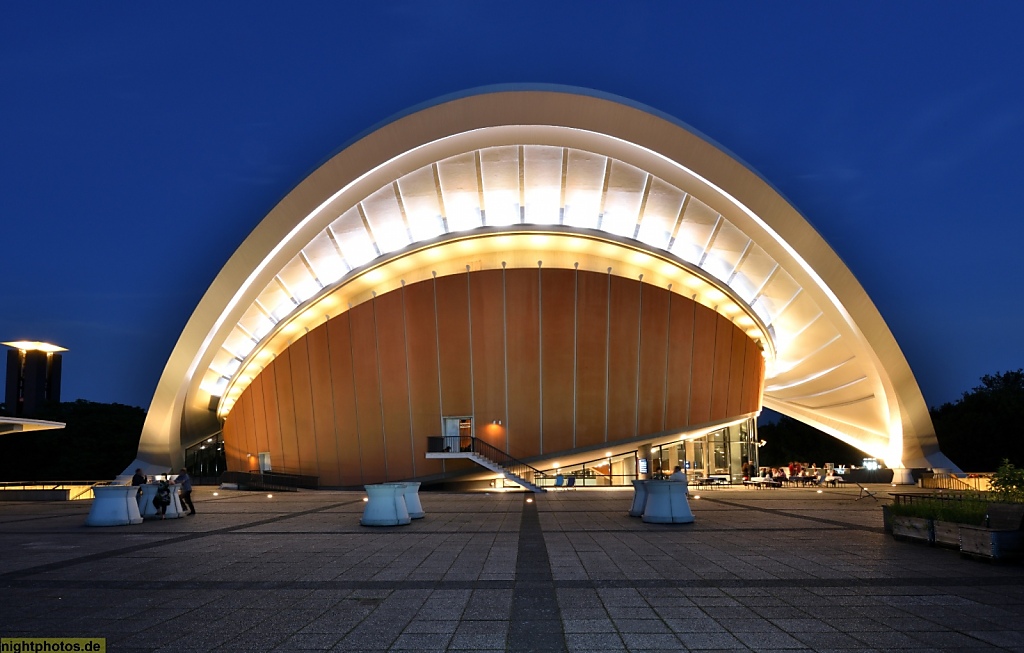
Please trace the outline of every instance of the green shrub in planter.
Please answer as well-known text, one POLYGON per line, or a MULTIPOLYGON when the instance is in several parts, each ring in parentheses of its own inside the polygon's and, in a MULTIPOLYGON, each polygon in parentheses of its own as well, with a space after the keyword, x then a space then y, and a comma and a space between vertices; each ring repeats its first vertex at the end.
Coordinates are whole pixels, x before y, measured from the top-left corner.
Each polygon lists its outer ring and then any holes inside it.
POLYGON ((1014 503, 1024 502, 1024 469, 1017 468, 1005 458, 1002 464, 991 478, 990 485, 993 493, 999 501, 1014 503))
POLYGON ((910 503, 894 504, 889 507, 890 514, 895 517, 900 516, 951 522, 980 526, 985 524, 985 520, 987 509, 987 503, 977 497, 965 500, 921 500, 910 503))

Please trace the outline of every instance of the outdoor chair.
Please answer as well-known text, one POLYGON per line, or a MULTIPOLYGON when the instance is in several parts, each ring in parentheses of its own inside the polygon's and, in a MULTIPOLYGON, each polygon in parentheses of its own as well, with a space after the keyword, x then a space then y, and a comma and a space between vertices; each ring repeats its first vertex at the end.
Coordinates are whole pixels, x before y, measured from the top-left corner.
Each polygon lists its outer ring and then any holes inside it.
POLYGON ((565 480, 563 475, 559 474, 556 475, 555 482, 553 487, 558 488, 562 488, 565 480))
POLYGON ((576 476, 570 476, 566 481, 565 489, 575 489, 576 476))
POLYGON ((874 499, 877 503, 878 499, 875 491, 870 490, 858 482, 854 482, 860 490, 860 492, 856 500, 860 501, 859 500, 863 498, 869 497, 874 499))

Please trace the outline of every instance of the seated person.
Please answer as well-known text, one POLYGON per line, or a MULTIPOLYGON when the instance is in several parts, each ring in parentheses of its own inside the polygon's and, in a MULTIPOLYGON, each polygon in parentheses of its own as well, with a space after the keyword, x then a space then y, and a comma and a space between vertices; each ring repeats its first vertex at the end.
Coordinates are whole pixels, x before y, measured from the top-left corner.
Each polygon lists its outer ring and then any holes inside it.
POLYGON ((682 471, 681 467, 677 465, 674 469, 673 473, 670 475, 668 480, 675 482, 687 483, 687 478, 686 474, 682 471))

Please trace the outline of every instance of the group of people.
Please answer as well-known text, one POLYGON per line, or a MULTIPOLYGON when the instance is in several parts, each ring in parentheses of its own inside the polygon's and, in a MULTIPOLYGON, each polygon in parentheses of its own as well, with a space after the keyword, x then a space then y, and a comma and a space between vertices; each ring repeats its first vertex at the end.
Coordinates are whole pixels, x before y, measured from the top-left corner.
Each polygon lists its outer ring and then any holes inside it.
MULTIPOLYGON (((191 479, 185 467, 181 469, 175 480, 162 479, 158 483, 156 493, 153 499, 153 504, 162 520, 166 518, 166 512, 172 501, 171 485, 180 486, 179 496, 183 505, 189 508, 189 515, 193 517, 196 513, 191 496, 193 488, 191 479)), ((147 478, 141 468, 137 468, 132 479, 132 486, 141 486, 147 484, 147 478)))

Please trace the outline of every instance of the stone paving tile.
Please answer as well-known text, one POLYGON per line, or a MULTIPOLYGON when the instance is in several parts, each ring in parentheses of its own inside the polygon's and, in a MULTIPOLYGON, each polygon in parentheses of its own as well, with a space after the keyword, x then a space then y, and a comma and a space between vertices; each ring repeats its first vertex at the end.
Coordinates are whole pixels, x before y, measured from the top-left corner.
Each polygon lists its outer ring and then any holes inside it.
POLYGON ((692 503, 697 522, 680 527, 645 524, 626 515, 631 493, 582 490, 536 497, 537 536, 520 530, 525 514, 522 494, 420 494, 428 517, 402 528, 360 528, 361 493, 303 492, 268 497, 254 493, 219 493, 200 487, 195 495, 201 509, 196 518, 99 529, 82 527, 89 503, 0 506, 0 587, 3 593, 0 636, 106 636, 109 650, 252 651, 516 651, 535 645, 539 650, 594 651, 694 650, 795 651, 947 651, 1024 650, 1024 567, 978 564, 949 551, 894 542, 882 532, 879 505, 865 505, 848 492, 714 490, 692 503), (513 607, 529 615, 531 583, 523 584, 527 572, 551 574, 536 599, 546 621, 522 641, 511 640, 513 607), (537 571, 518 556, 526 537, 539 538, 549 565, 537 571))

